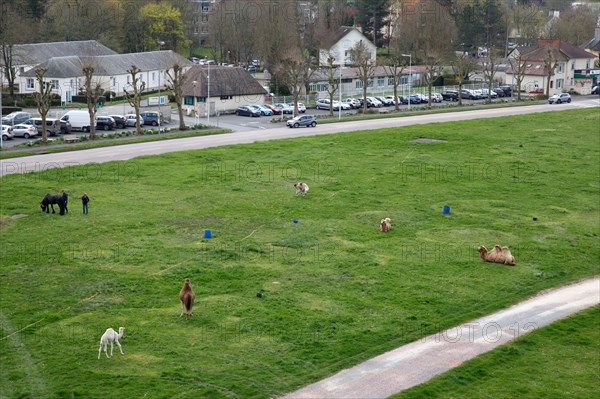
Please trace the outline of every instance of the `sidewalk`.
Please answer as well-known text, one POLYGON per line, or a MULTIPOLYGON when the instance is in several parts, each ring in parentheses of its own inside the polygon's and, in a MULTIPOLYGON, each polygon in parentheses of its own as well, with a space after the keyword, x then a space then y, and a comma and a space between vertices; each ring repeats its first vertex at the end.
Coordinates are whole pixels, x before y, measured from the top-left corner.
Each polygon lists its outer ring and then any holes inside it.
POLYGON ((535 297, 488 316, 421 339, 393 350, 338 373, 321 381, 284 396, 284 399, 312 398, 317 399, 348 399, 385 398, 411 387, 424 383, 432 378, 453 368, 470 359, 553 322, 600 303, 600 276, 572 285, 547 291, 535 297))

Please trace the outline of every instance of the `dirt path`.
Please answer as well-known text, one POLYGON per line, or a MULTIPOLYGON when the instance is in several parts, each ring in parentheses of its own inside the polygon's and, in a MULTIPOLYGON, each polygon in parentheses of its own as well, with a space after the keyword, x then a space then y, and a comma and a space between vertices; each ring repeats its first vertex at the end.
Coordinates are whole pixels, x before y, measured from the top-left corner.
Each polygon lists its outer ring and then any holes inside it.
POLYGON ((310 398, 320 399, 385 398, 409 388, 423 383, 435 376, 453 368, 470 359, 553 322, 600 303, 600 276, 571 285, 547 291, 509 308, 479 319, 421 339, 378 356, 290 394, 286 395, 283 399, 310 398))

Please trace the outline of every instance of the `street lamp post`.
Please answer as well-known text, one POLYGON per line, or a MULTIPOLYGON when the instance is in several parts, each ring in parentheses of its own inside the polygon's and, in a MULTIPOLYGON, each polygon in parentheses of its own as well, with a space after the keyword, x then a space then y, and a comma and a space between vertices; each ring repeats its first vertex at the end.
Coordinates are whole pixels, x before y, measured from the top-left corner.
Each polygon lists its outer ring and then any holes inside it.
POLYGON ((342 99, 342 65, 340 60, 340 64, 339 69, 340 67, 339 76, 339 88, 338 86, 339 94, 338 115, 338 119, 341 120, 342 99))
POLYGON ((409 68, 408 87, 408 109, 410 112, 410 106, 411 102, 410 100, 411 94, 411 90, 412 70, 412 55, 410 54, 400 54, 404 57, 409 57, 409 68))
POLYGON ((161 50, 161 46, 165 44, 165 42, 163 41, 158 41, 159 57, 159 61, 158 82, 158 107, 159 111, 158 120, 158 133, 160 136, 161 130, 161 101, 160 90, 161 84, 160 80, 161 70, 161 56, 160 52, 161 50))
POLYGON ((207 103, 208 107, 207 118, 207 125, 210 125, 210 114, 211 110, 210 101, 210 61, 208 64, 207 89, 207 103))
POLYGON ((193 104, 194 106, 195 124, 198 125, 199 123, 198 118, 197 99, 196 91, 197 83, 198 83, 197 81, 193 81, 194 95, 194 100, 193 104))
POLYGON ((1 124, 2 116, 2 104, 3 84, 3 70, 1 66, 0 68, 0 149, 3 148, 3 136, 1 130, 2 122, 1 124))

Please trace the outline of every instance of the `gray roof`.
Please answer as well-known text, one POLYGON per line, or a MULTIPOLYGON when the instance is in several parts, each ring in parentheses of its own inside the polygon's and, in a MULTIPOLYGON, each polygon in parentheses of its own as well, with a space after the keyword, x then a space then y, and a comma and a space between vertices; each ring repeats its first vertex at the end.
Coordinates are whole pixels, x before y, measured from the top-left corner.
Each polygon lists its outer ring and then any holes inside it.
POLYGON ((47 68, 45 78, 69 78, 82 76, 82 65, 92 63, 96 65, 96 70, 95 75, 100 76, 112 76, 126 74, 133 64, 142 72, 168 69, 176 62, 183 66, 190 66, 194 64, 171 50, 160 51, 96 56, 95 57, 77 56, 55 57, 20 75, 26 77, 35 77, 35 70, 38 67, 47 68))
POLYGON ((94 40, 78 41, 56 42, 46 43, 18 44, 14 45, 13 52, 16 64, 21 65, 34 65, 42 63, 54 57, 73 56, 92 56, 117 54, 115 51, 105 46, 94 40))
MULTIPOLYGON (((263 95, 267 93, 258 81, 248 72, 242 68, 218 66, 210 66, 210 92, 211 96, 226 96, 263 95)), ((208 66, 195 65, 186 72, 184 77, 183 88, 183 96, 189 96, 208 97, 208 88, 207 84, 208 78, 208 66)))

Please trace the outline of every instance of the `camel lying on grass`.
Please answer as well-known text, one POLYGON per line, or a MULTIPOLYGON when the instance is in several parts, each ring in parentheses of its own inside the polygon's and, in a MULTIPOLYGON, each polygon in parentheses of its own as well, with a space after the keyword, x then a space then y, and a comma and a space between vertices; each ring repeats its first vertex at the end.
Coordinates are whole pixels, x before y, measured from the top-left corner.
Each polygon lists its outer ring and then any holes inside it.
POLYGON ((488 251, 486 247, 482 245, 478 247, 478 251, 480 255, 481 259, 487 262, 497 263, 514 266, 516 264, 515 259, 512 255, 508 247, 501 247, 497 243, 492 250, 488 251))

